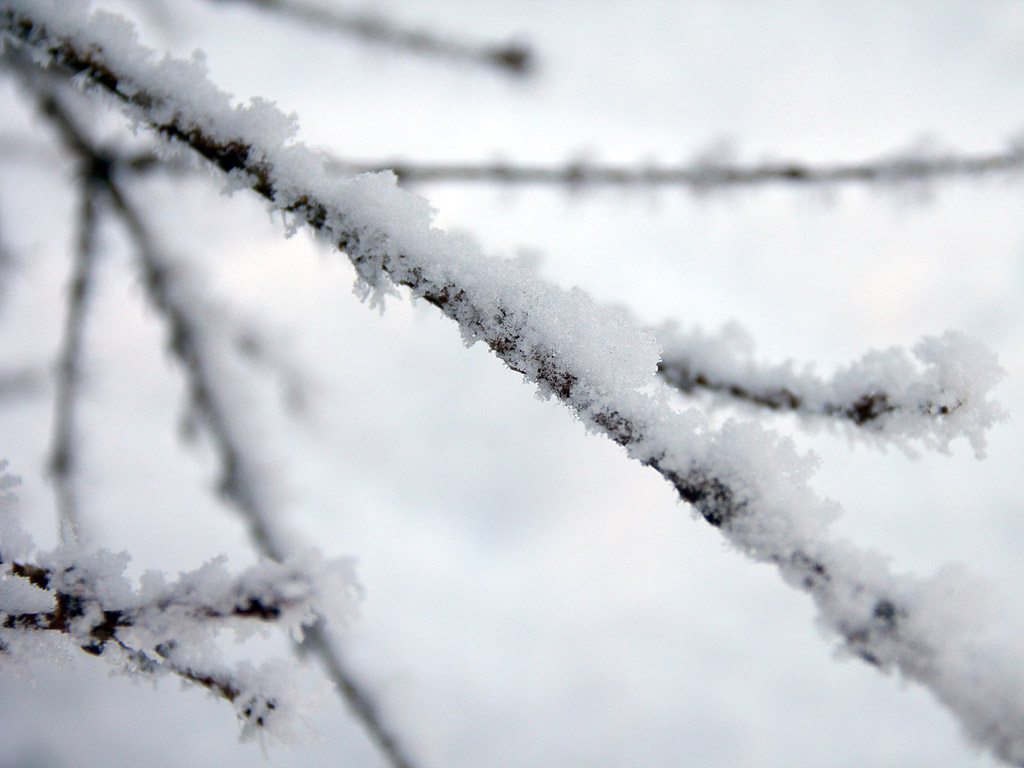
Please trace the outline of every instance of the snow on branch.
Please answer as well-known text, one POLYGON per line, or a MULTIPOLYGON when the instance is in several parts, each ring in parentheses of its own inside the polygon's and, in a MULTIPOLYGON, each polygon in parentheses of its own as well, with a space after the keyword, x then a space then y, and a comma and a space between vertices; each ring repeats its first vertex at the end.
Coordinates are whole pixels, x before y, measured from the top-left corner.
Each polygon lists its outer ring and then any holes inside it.
POLYGON ((639 462, 660 472, 701 517, 720 531, 733 546, 756 561, 776 566, 787 583, 808 593, 817 605, 820 623, 850 655, 924 685, 957 716, 970 739, 1009 763, 1024 767, 1024 667, 1019 652, 983 647, 977 639, 979 591, 961 573, 949 568, 927 579, 893 573, 885 558, 830 536, 827 524, 840 512, 836 505, 817 496, 808 485, 815 461, 797 454, 791 442, 752 423, 731 422, 713 431, 697 410, 676 411, 664 388, 651 386, 659 358, 655 336, 634 327, 624 313, 598 306, 579 290, 565 291, 542 282, 522 265, 484 257, 473 244, 433 228, 427 203, 397 188, 393 174, 367 175, 339 181, 324 170, 324 159, 293 140, 294 123, 263 101, 236 107, 209 83, 199 62, 153 61, 150 53, 135 44, 130 26, 106 15, 87 16, 78 4, 20 0, 0 0, 9 45, 119 101, 133 119, 177 145, 187 146, 227 174, 231 188, 249 187, 298 226, 306 225, 346 253, 355 268, 363 294, 377 302, 399 285, 457 322, 466 343, 484 342, 506 365, 536 383, 541 395, 559 397, 591 430, 605 434, 639 462))
POLYGON ((778 365, 758 364, 753 358, 753 343, 746 331, 732 324, 715 334, 704 334, 699 328, 687 333, 670 324, 657 331, 663 350, 658 372, 670 384, 685 393, 708 391, 720 401, 744 403, 777 411, 791 411, 812 420, 838 422, 852 426, 848 434, 893 443, 912 454, 911 441, 920 441, 924 446, 946 452, 954 439, 966 436, 979 459, 984 455, 987 430, 1008 418, 1007 413, 988 397, 991 388, 1005 375, 992 353, 959 332, 949 331, 939 337, 926 337, 913 348, 913 355, 901 348, 870 352, 826 380, 815 374, 811 365, 798 370, 792 360, 778 365))
POLYGON ((263 563, 234 576, 227 571, 222 557, 168 582, 161 573, 147 572, 136 589, 123 574, 129 556, 65 545, 51 551, 37 552, 14 518, 13 478, 6 473, 6 463, 0 463, 0 487, 5 492, 0 504, 0 663, 23 662, 37 653, 36 634, 57 634, 89 655, 107 657, 129 674, 172 675, 203 687, 233 704, 247 737, 261 730, 276 736, 287 736, 291 717, 302 709, 282 674, 272 664, 259 669, 247 664, 231 667, 222 664, 213 641, 220 629, 232 629, 244 638, 252 625, 275 624, 300 633, 326 611, 337 616, 351 613, 360 594, 348 560, 324 562, 311 552, 284 563, 263 563))
POLYGON ((300 21, 319 30, 331 30, 350 35, 371 43, 431 56, 490 66, 515 76, 527 76, 534 67, 534 56, 529 47, 517 42, 493 44, 471 43, 423 29, 406 27, 374 11, 348 11, 286 0, 211 0, 211 2, 229 2, 242 3, 300 21))

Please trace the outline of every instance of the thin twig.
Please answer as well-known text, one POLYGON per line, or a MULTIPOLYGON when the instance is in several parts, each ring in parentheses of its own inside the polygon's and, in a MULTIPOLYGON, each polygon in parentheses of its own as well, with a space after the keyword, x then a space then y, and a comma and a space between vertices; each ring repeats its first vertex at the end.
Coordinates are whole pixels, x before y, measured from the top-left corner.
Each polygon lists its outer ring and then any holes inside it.
MULTIPOLYGON (((78 236, 73 259, 73 268, 68 292, 63 339, 57 368, 52 445, 49 467, 54 482, 62 538, 71 541, 75 540, 80 523, 78 501, 74 486, 76 463, 75 415, 77 403, 81 395, 82 363, 85 327, 96 257, 96 233, 97 225, 95 197, 100 178, 97 174, 107 172, 100 169, 100 164, 79 156, 87 161, 80 171, 80 208, 78 222, 78 236)), ((63 138, 70 144, 75 138, 68 132, 63 138)))
POLYGON ((857 183, 901 184, 960 177, 968 178, 1017 172, 1024 168, 1024 146, 1013 145, 1004 151, 980 154, 932 156, 908 154, 858 162, 816 165, 799 161, 771 162, 753 165, 715 161, 698 161, 680 165, 615 165, 579 161, 551 165, 501 162, 433 163, 399 159, 374 161, 334 159, 331 166, 344 173, 359 173, 391 170, 403 184, 434 183, 487 183, 492 184, 561 186, 574 189, 603 186, 634 187, 672 187, 687 188, 696 193, 722 189, 765 186, 773 184, 795 186, 824 186, 857 183))
MULTIPOLYGON (((664 360, 659 363, 658 372, 669 384, 687 394, 704 391, 725 395, 735 400, 777 411, 795 411, 846 420, 860 427, 872 424, 882 417, 900 410, 901 406, 892 404, 888 394, 883 391, 871 391, 860 395, 847 402, 826 402, 822 404, 809 405, 804 395, 796 393, 790 387, 759 387, 726 378, 721 378, 696 370, 681 362, 664 360)), ((926 403, 919 406, 916 411, 926 416, 948 415, 954 408, 944 405, 926 403)))
POLYGON ((534 55, 528 46, 517 42, 494 44, 471 43, 423 29, 406 27, 395 21, 377 13, 368 11, 348 11, 289 0, 215 0, 219 2, 240 2, 299 20, 317 29, 326 29, 354 36, 368 42, 431 56, 490 66, 515 76, 527 76, 534 67, 534 55))

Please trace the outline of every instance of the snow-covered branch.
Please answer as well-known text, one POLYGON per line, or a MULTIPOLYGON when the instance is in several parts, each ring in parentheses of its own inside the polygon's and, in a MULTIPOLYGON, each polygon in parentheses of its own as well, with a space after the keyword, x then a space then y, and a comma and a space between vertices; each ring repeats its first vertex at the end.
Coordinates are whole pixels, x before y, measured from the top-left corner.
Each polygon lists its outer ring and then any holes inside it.
MULTIPOLYGON (((948 569, 927 580, 893 573, 885 559, 830 536, 827 524, 839 511, 836 505, 818 497, 807 484, 815 462, 797 455, 790 442, 756 425, 731 422, 714 431, 697 410, 676 411, 664 389, 652 384, 658 362, 658 346, 653 334, 635 328, 623 313, 598 306, 579 290, 564 291, 543 282, 521 265, 484 257, 473 244, 433 228, 427 203, 398 189, 393 175, 368 175, 339 181, 325 170, 323 159, 293 140, 294 123, 262 101, 238 108, 210 84, 198 62, 157 61, 134 43, 130 27, 107 15, 87 16, 77 4, 2 0, 3 25, 13 46, 118 101, 136 122, 201 155, 227 174, 231 188, 249 187, 298 226, 306 225, 346 253, 355 268, 363 294, 377 302, 399 285, 455 321, 467 343, 484 342, 504 364, 535 382, 541 395, 557 397, 592 430, 607 435, 634 459, 662 474, 688 503, 736 548, 759 562, 774 565, 789 584, 808 593, 817 605, 821 624, 850 653, 883 670, 893 670, 928 687, 959 719, 970 737, 1010 764, 1024 765, 1024 667, 1013 654, 980 646, 976 638, 976 592, 960 573, 948 569)), ((946 344, 941 355, 958 354, 957 344, 946 344)), ((971 365, 962 365, 966 376, 976 375, 971 365)))
POLYGON ((230 667, 221 663, 213 639, 222 628, 246 634, 248 625, 273 623, 300 633, 316 622, 325 611, 337 618, 351 613, 359 594, 349 561, 323 562, 312 552, 284 563, 263 563, 234 576, 227 571, 222 557, 168 582, 160 573, 148 572, 137 589, 124 576, 128 555, 86 550, 69 544, 47 552, 33 552, 34 546, 13 517, 12 477, 4 473, 0 478, 4 494, 0 516, 0 660, 22 661, 36 652, 39 633, 59 635, 88 654, 107 658, 129 673, 152 675, 170 674, 203 687, 232 703, 243 726, 243 737, 263 728, 276 735, 286 735, 289 718, 300 706, 272 666, 259 670, 248 664, 230 667))
POLYGON ((254 569, 235 582, 226 581, 220 563, 213 563, 159 590, 142 591, 124 599, 126 584, 114 584, 114 568, 123 568, 127 558, 103 553, 87 556, 68 550, 56 556, 67 565, 44 567, 19 562, 1 563, 0 588, 0 655, 19 653, 19 645, 33 632, 61 633, 91 656, 110 656, 128 672, 153 675, 169 673, 203 687, 233 704, 243 725, 243 736, 257 728, 279 729, 284 723, 271 721, 279 712, 284 716, 298 702, 288 702, 286 690, 275 690, 274 680, 247 664, 232 668, 219 663, 211 645, 204 639, 219 626, 242 628, 249 622, 274 623, 297 614, 291 625, 314 621, 308 610, 309 586, 304 575, 292 569, 281 572, 254 569), (193 634, 204 640, 184 642, 193 634), (53 601, 45 607, 37 604, 48 599, 53 601))
POLYGON ((708 391, 721 401, 744 403, 777 411, 790 411, 817 422, 836 421, 858 428, 847 430, 851 436, 863 436, 879 442, 891 442, 910 452, 913 441, 945 452, 953 440, 966 436, 977 456, 983 457, 987 430, 1008 417, 1004 410, 987 396, 1003 374, 991 352, 962 334, 950 331, 939 337, 927 337, 914 347, 913 355, 900 347, 871 352, 824 380, 808 365, 799 370, 792 361, 777 365, 759 364, 753 357, 753 342, 743 329, 731 324, 716 334, 705 334, 699 328, 687 333, 670 324, 657 331, 663 354, 657 370, 668 383, 685 393, 708 391))
POLYGON ((123 585, 110 590, 111 573, 123 571, 126 557, 103 554, 85 554, 69 547, 66 551, 36 555, 43 565, 14 561, 6 563, 10 576, 22 580, 47 593, 54 601, 46 610, 5 610, 4 629, 52 631, 73 635, 87 652, 100 656, 122 628, 166 626, 170 629, 179 622, 203 623, 244 619, 275 621, 298 606, 305 606, 311 592, 307 577, 297 570, 273 564, 252 570, 236 581, 229 581, 219 564, 179 577, 179 582, 122 600, 123 585), (96 616, 83 627, 77 621, 90 613, 96 616))

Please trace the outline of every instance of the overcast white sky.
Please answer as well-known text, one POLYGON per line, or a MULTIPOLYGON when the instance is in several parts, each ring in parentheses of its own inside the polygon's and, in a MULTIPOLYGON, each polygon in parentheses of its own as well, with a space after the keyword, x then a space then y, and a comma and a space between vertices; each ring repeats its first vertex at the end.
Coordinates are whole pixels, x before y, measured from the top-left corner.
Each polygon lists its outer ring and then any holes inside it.
MULTIPOLYGON (((746 562, 675 499, 670 486, 534 392, 481 348, 464 349, 454 325, 397 299, 380 316, 351 296, 351 268, 301 235, 288 241, 247 194, 222 199, 216 183, 162 181, 138 189, 173 250, 200 265, 216 298, 268 332, 307 385, 308 411, 296 419, 279 414, 273 375, 256 372, 253 438, 288 491, 283 503, 294 530, 332 555, 352 554, 367 592, 362 614, 347 639, 356 666, 425 767, 622 766, 890 766, 932 768, 995 765, 964 744, 952 719, 926 693, 835 654, 815 629, 810 600, 786 587, 772 570, 746 562)), ((352 158, 675 161, 730 146, 738 159, 859 160, 922 144, 965 151, 999 150, 1024 128, 1024 5, 1018 2, 469 2, 380 2, 371 6, 395 18, 472 38, 527 40, 538 51, 538 72, 525 81, 385 50, 227 5, 179 0, 104 5, 138 10, 147 45, 205 52, 213 81, 242 98, 261 95, 298 114, 304 140, 352 158)), ((894 568, 926 574, 959 560, 1001 594, 1005 612, 992 633, 1024 632, 1024 482, 1019 471, 1024 434, 1024 237, 1020 177, 899 189, 764 189, 693 197, 689 192, 423 186, 442 226, 469 232, 492 252, 536 258, 544 277, 629 307, 645 321, 716 327, 733 319, 750 331, 765 359, 815 362, 824 374, 864 353, 956 327, 996 350, 1009 374, 997 394, 1016 419, 993 430, 985 462, 957 443, 951 456, 884 453, 774 417, 772 423, 823 458, 816 488, 845 507, 836 532, 893 557, 894 568)), ((133 552, 133 568, 186 569, 225 551, 240 565, 252 557, 240 524, 210 497, 211 455, 177 439, 183 388, 131 268, 121 234, 111 228, 89 338, 89 378, 83 418, 85 516, 98 545, 133 552)), ((321 741, 298 748, 238 745, 229 707, 166 680, 155 688, 108 676, 104 664, 82 657, 70 669, 36 669, 37 685, 0 674, 0 767, 99 766, 381 765, 334 701, 312 718, 321 741)), ((2 242, 19 257, 0 318, 6 364, 51 365, 58 341, 69 217, 75 202, 61 164, 5 154, 0 183, 2 242)), ((0 403, 0 451, 23 477, 25 516, 41 544, 53 541, 53 510, 43 471, 49 426, 49 387, 32 399, 0 403)), ((47 136, 7 81, 0 83, 0 136, 47 136)))

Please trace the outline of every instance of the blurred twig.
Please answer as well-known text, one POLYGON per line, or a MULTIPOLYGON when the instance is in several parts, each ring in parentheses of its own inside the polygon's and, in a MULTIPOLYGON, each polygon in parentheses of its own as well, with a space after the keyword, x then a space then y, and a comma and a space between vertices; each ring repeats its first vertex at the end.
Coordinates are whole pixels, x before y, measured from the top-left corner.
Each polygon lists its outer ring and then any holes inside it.
POLYGON ((89 147, 83 135, 71 121, 65 120, 57 102, 48 94, 40 93, 40 108, 59 132, 62 141, 79 162, 80 205, 78 219, 78 233, 68 294, 64 329, 57 371, 52 446, 49 466, 53 477, 63 538, 74 540, 80 522, 78 501, 74 488, 74 474, 76 465, 74 426, 76 405, 80 395, 85 321, 91 292, 96 254, 96 238, 97 222, 96 198, 101 192, 112 169, 112 158, 89 147))
POLYGON ((491 44, 467 42, 424 29, 404 27, 400 23, 375 12, 347 10, 285 0, 210 0, 214 2, 228 2, 243 3, 296 19, 319 29, 326 29, 354 36, 367 41, 421 54, 490 66, 515 76, 527 76, 534 67, 534 55, 527 45, 515 42, 491 44))
POLYGON ((1020 171, 1024 166, 1024 145, 1012 145, 1003 151, 984 154, 931 156, 911 153, 862 162, 819 165, 796 161, 744 164, 714 160, 700 160, 680 165, 615 165, 576 161, 563 164, 469 163, 431 163, 398 159, 377 161, 335 160, 330 165, 339 172, 358 173, 391 170, 403 184, 439 182, 544 185, 580 188, 591 186, 682 187, 697 192, 775 184, 821 186, 855 183, 886 183, 899 184, 957 177, 975 177, 1020 171))

